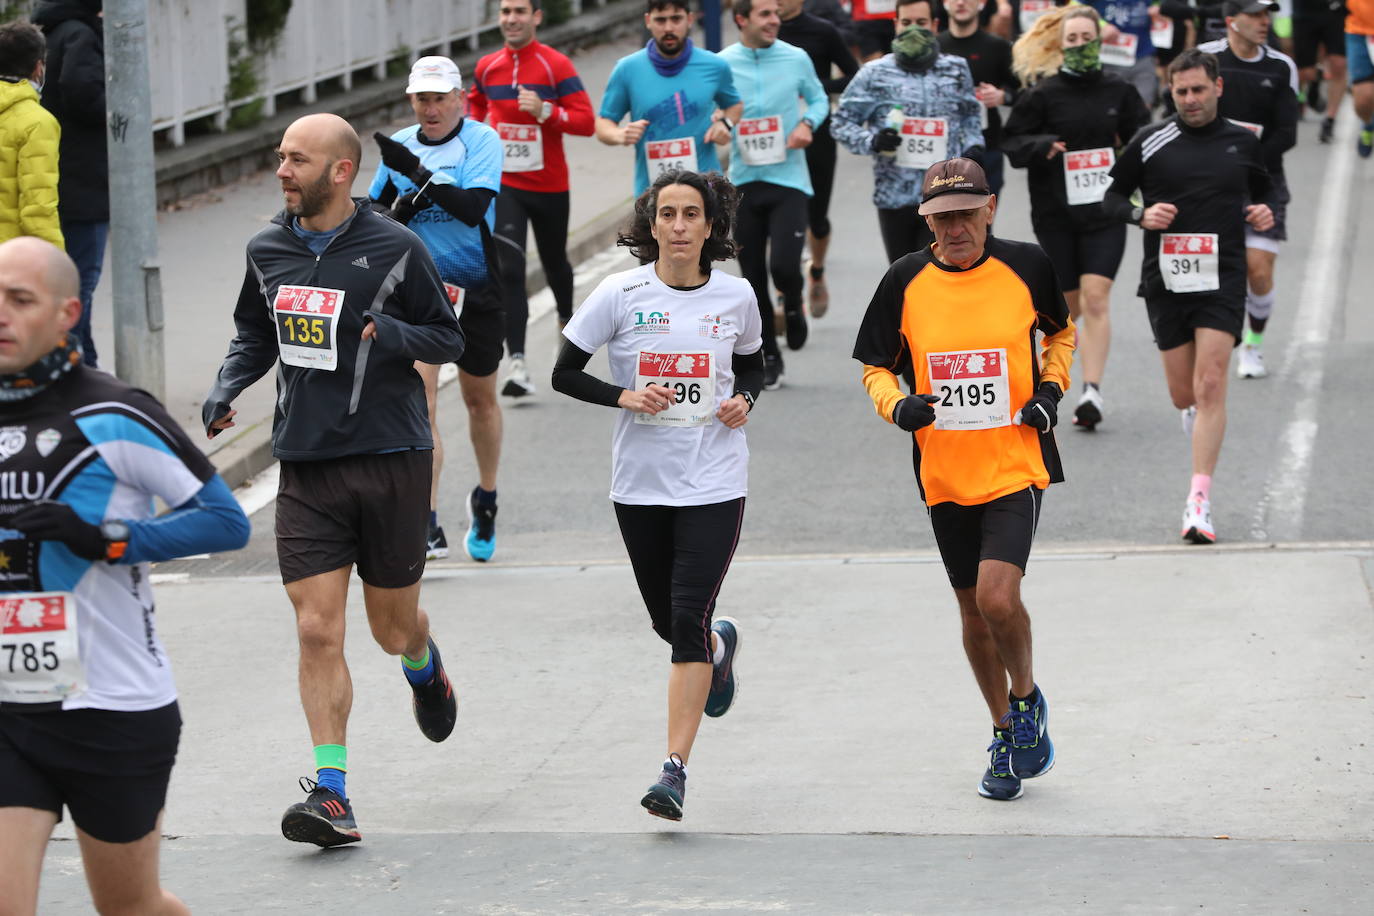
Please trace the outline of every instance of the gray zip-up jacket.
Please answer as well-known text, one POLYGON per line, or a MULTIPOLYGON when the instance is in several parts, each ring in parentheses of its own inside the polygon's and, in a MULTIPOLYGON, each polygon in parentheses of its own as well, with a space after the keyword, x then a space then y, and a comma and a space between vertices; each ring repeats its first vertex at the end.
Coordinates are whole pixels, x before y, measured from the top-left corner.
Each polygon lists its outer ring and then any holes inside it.
POLYGON ((439 275, 423 243, 408 228, 372 210, 364 199, 318 258, 290 227, 284 211, 248 243, 246 276, 233 314, 237 332, 201 412, 206 427, 226 413, 235 397, 276 365, 278 394, 272 433, 273 454, 280 460, 303 461, 432 446, 423 383, 411 365, 417 360, 435 365, 457 360, 463 352, 463 336, 439 275), (377 327, 374 339, 361 341, 362 330, 369 320, 377 327))

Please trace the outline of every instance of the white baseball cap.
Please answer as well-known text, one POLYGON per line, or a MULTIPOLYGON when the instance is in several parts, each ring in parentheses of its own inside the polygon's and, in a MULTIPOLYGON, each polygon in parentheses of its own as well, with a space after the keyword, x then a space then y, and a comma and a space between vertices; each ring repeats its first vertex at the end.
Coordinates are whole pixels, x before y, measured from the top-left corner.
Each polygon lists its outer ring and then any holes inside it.
POLYGON ((406 93, 413 94, 425 92, 446 93, 463 88, 459 67, 449 58, 438 56, 426 56, 415 61, 410 72, 406 93))

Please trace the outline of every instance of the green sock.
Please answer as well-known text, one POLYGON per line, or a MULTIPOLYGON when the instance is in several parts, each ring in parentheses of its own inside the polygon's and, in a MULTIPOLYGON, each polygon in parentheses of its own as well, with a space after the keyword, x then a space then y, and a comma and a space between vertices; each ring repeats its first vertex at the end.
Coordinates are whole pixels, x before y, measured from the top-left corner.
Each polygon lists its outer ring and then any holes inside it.
POLYGON ((345 787, 345 776, 347 768, 347 753, 345 745, 326 744, 314 746, 314 756, 317 775, 317 785, 335 791, 341 798, 347 798, 345 787))
POLYGON ((1247 328, 1243 333, 1243 343, 1250 346, 1258 347, 1262 345, 1263 338, 1263 334, 1247 328))
POLYGON ((425 652, 421 659, 417 660, 413 660, 402 654, 402 659, 404 666, 412 670, 422 670, 429 665, 430 655, 428 646, 426 646, 425 652))

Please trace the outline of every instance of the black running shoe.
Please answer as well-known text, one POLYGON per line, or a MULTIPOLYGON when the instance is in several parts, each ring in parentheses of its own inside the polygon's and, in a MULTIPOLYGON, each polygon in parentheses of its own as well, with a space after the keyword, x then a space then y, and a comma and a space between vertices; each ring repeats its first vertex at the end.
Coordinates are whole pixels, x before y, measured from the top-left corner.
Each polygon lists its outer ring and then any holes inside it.
POLYGON ((412 684, 414 717, 423 735, 433 742, 442 742, 450 735, 456 722, 457 700, 443 665, 437 646, 431 636, 427 641, 434 668, 431 678, 421 685, 412 684))
POLYGON ((428 533, 426 560, 444 559, 449 556, 449 549, 444 531, 442 526, 437 525, 430 528, 428 533))
POLYGON ((737 621, 732 618, 723 616, 715 619, 711 627, 712 631, 723 644, 723 657, 721 663, 713 666, 712 682, 704 708, 705 715, 709 717, 720 717, 730 710, 737 695, 737 681, 734 665, 741 643, 737 621))
POLYGON ((650 786, 640 804, 651 814, 669 820, 678 821, 682 820, 686 777, 685 767, 677 754, 670 754, 668 760, 664 762, 658 781, 650 786))
POLYGON ((782 386, 781 377, 784 371, 783 362, 780 354, 764 354, 764 389, 769 391, 776 390, 782 386))
POLYGON ((800 307, 795 310, 786 312, 786 340, 788 348, 793 351, 802 349, 808 338, 808 325, 804 310, 800 307))
POLYGON ((1307 106, 1315 113, 1321 114, 1326 108, 1326 102, 1322 89, 1322 82, 1319 78, 1314 80, 1307 86, 1306 97, 1307 106))
POLYGON ((325 848, 359 842, 361 838, 349 801, 331 790, 320 786, 309 778, 301 777, 299 781, 302 790, 308 793, 307 801, 290 805, 282 817, 281 827, 283 836, 290 841, 312 843, 325 848))
POLYGON ((1331 144, 1334 134, 1334 118, 1326 117, 1321 122, 1319 134, 1319 142, 1322 144, 1331 144))

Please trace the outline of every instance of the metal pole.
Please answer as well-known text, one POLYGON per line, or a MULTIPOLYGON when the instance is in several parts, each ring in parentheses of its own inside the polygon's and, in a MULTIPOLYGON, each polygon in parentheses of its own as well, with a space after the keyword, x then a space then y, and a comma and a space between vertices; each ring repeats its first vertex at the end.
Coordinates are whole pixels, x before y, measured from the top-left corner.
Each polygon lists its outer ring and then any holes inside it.
POLYGON ((104 23, 111 217, 110 224, 116 376, 160 398, 164 398, 163 310, 160 271, 157 260, 156 185, 153 146, 147 36, 148 0, 105 0, 104 23))

